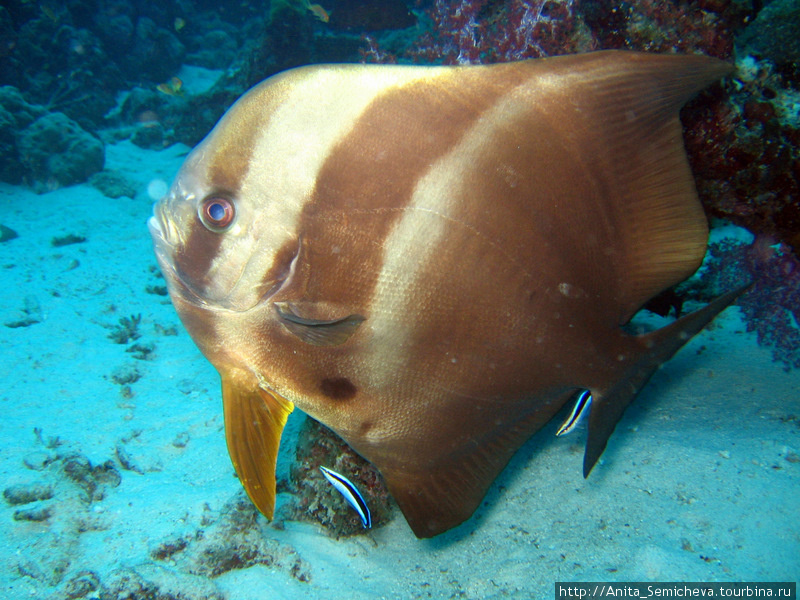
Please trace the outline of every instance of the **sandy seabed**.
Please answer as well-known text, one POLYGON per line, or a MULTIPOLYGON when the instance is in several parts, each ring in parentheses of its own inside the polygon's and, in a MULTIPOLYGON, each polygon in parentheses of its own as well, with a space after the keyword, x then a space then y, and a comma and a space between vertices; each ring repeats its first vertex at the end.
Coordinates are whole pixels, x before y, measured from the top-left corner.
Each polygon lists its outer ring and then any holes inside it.
MULTIPOLYGON (((585 481, 581 474, 584 430, 556 440, 554 422, 526 444, 494 484, 477 514, 462 526, 432 540, 416 540, 399 512, 391 523, 366 535, 336 540, 316 525, 281 518, 281 506, 290 500, 288 492, 279 493, 277 517, 272 524, 254 515, 235 476, 225 447, 218 376, 187 336, 163 291, 146 226, 154 195, 165 189, 188 150, 180 145, 155 153, 124 142, 107 148, 107 168, 121 172, 141 189, 136 198, 109 199, 88 184, 37 195, 20 187, 1 185, 2 222, 20 235, 0 245, 0 345, 2 349, 0 467, 5 497, 0 506, 0 595, 9 599, 38 598, 272 599, 277 598, 553 598, 554 581, 798 581, 800 566, 800 371, 786 372, 746 330, 737 308, 730 308, 657 373, 620 422, 599 465, 585 481), (51 240, 67 236, 86 241, 54 246, 51 240)), ((284 438, 278 476, 286 478, 302 413, 294 412, 284 438)))

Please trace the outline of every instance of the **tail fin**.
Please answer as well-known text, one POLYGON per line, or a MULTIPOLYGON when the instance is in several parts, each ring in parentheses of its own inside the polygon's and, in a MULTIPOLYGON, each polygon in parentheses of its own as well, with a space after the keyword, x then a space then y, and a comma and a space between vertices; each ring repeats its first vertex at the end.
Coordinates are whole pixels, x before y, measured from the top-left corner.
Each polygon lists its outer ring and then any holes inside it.
POLYGON ((660 365, 667 361, 687 342, 739 296, 751 286, 746 285, 717 298, 703 308, 683 317, 670 325, 654 332, 642 336, 638 339, 646 349, 639 358, 610 389, 599 392, 592 390, 592 402, 584 460, 583 473, 586 478, 604 450, 608 440, 622 414, 660 365))

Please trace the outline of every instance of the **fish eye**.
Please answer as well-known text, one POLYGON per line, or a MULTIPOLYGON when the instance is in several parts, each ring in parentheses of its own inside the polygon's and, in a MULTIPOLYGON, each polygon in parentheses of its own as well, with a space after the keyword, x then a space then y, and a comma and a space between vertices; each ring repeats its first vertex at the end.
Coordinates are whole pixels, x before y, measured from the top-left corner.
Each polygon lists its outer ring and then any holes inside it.
POLYGON ((235 215, 235 209, 233 203, 229 199, 218 196, 210 196, 203 201, 199 208, 199 216, 206 227, 213 231, 218 232, 224 230, 233 222, 235 215))

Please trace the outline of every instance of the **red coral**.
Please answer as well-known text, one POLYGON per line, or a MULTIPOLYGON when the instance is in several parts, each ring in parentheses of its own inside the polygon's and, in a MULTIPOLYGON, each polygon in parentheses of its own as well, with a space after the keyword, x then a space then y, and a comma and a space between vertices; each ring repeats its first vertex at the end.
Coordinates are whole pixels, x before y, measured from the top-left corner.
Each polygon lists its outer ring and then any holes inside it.
MULTIPOLYGON (((402 60, 426 64, 467 64, 500 62, 601 49, 626 49, 659 52, 702 53, 721 58, 732 56, 734 34, 744 26, 749 16, 745 4, 718 0, 643 0, 602 3, 586 0, 433 0, 423 10, 431 27, 400 55, 402 60)), ((371 44, 361 52, 367 62, 382 62, 383 52, 371 37, 371 44)))
POLYGON ((800 208, 797 201, 800 196, 800 130, 779 119, 775 104, 783 86, 770 71, 766 70, 746 79, 729 83, 725 94, 719 89, 693 103, 683 114, 686 128, 686 145, 702 201, 711 215, 725 218, 754 232, 776 237, 789 246, 796 256, 800 256, 800 208))
POLYGON ((786 369, 800 368, 800 278, 800 261, 784 245, 768 235, 758 235, 751 245, 735 245, 725 242, 712 245, 710 249, 711 258, 703 278, 709 298, 734 288, 749 280, 754 283, 753 288, 740 298, 737 302, 744 315, 748 331, 756 332, 759 344, 771 348, 775 360, 783 363, 786 369))
MULTIPOLYGON (((583 40, 573 10, 574 0, 464 0, 456 2, 445 0, 435 0, 425 12, 432 26, 431 30, 425 33, 402 55, 403 59, 425 64, 467 64, 500 62, 569 53, 591 47, 591 40, 583 40)), ((379 62, 381 52, 374 43, 363 55, 366 61, 379 62)))
POLYGON ((716 0, 667 1, 661 0, 616 1, 609 5, 588 0, 578 1, 578 9, 596 40, 598 47, 658 52, 701 53, 720 58, 728 58, 732 55, 734 34, 744 26, 749 15, 745 3, 727 2, 716 0))

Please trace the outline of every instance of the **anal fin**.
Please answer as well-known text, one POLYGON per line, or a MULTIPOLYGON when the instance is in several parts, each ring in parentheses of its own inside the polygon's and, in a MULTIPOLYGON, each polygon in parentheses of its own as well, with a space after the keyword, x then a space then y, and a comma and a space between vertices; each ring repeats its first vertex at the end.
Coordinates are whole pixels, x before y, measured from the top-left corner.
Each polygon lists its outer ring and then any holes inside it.
POLYGON ((588 433, 584 457, 583 474, 587 477, 606 447, 608 439, 626 408, 644 386, 656 370, 739 296, 751 286, 747 285, 720 296, 701 309, 694 312, 659 330, 637 337, 638 341, 644 348, 638 359, 609 390, 592 390, 592 405, 590 411, 588 433))
POLYGON ((226 440, 231 459, 238 476, 248 495, 259 511, 271 520, 274 513, 276 490, 276 463, 281 436, 288 417, 294 407, 291 402, 259 386, 256 377, 240 371, 222 373, 222 384, 226 440))
MULTIPOLYGON (((452 441, 450 453, 427 456, 421 455, 418 447, 416 459, 412 462, 388 465, 380 459, 373 461, 382 473, 392 496, 397 502, 414 534, 419 538, 430 538, 455 527, 470 518, 481 502, 492 483, 514 454, 531 436, 548 422, 574 393, 571 389, 541 406, 531 406, 527 415, 516 415, 512 407, 496 406, 475 411, 473 418, 480 426, 471 427, 461 422, 462 429, 473 431, 469 438, 461 437, 454 431, 441 432, 441 437, 452 441)), ((462 417, 469 412, 465 406, 462 417)))

